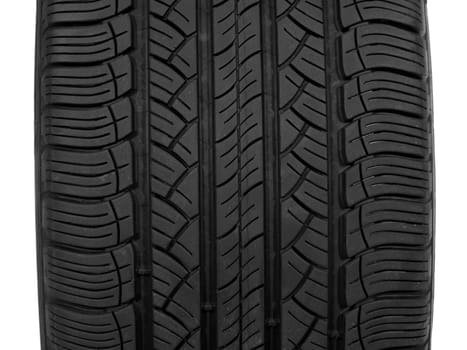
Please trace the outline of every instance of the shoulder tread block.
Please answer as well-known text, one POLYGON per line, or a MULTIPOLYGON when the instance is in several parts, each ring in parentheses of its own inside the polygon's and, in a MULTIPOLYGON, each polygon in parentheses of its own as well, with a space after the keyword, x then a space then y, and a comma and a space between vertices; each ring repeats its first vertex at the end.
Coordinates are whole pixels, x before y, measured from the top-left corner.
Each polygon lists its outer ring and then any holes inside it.
POLYGON ((82 23, 86 23, 98 21, 110 18, 121 13, 126 10, 130 9, 134 0, 104 0, 82 1, 52 0, 44 0, 43 3, 45 18, 47 22, 51 24, 62 23, 66 24, 79 22, 82 23))
POLYGON ((134 311, 131 306, 112 312, 102 312, 98 314, 87 314, 69 310, 59 306, 52 305, 46 308, 46 319, 48 342, 49 349, 59 350, 97 349, 102 348, 111 349, 136 350, 136 335, 134 311))
POLYGON ((343 34, 341 43, 342 47, 342 64, 345 76, 351 76, 362 71, 376 69, 387 69, 398 70, 407 73, 420 76, 425 76, 427 71, 426 49, 424 46, 424 41, 422 36, 390 25, 382 24, 368 24, 349 31, 343 34))
POLYGON ((139 249, 141 198, 134 188, 140 185, 141 177, 137 172, 141 158, 138 120, 140 104, 136 98, 134 65, 136 12, 132 0, 96 0, 88 1, 42 0, 38 13, 41 32, 38 52, 40 84, 40 111, 37 116, 39 137, 38 158, 40 165, 40 200, 41 210, 39 238, 40 243, 41 309, 43 333, 43 349, 54 350, 114 349, 137 350, 138 344, 139 324, 135 309, 141 307, 138 275, 140 259, 139 249))
POLYGON ((364 21, 388 21, 401 26, 405 26, 415 31, 424 32, 426 27, 425 20, 425 0, 402 0, 398 1, 376 0, 339 0, 340 22, 345 28, 358 24, 364 21))
POLYGON ((339 289, 339 310, 336 323, 340 327, 339 348, 353 350, 380 350, 392 348, 430 349, 433 258, 433 150, 431 96, 426 29, 425 0, 384 1, 378 0, 339 0, 339 56, 337 81, 340 143, 338 151, 339 163, 335 171, 339 171, 339 243, 340 251, 335 259, 338 263, 336 283, 339 289))
POLYGON ((89 254, 80 254, 60 249, 50 248, 47 254, 46 272, 48 292, 51 297, 72 303, 88 307, 105 308, 118 306, 131 300, 134 296, 134 255, 131 246, 127 245, 122 248, 107 253, 89 254))

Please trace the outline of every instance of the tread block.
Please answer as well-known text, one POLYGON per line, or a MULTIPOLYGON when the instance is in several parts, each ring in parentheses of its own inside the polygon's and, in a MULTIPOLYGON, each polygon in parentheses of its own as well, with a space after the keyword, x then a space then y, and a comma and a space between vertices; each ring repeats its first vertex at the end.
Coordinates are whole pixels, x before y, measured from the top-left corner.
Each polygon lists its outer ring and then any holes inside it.
POLYGON ((408 27, 419 32, 425 32, 424 12, 425 12, 424 0, 401 0, 397 1, 377 0, 339 0, 340 14, 340 19, 341 23, 344 28, 367 21, 389 21, 395 24, 408 27))
POLYGON ((353 79, 346 83, 342 89, 342 103, 344 110, 344 116, 347 121, 366 113, 377 112, 392 112, 409 115, 420 118, 426 118, 430 113, 430 107, 426 88, 426 82, 421 79, 417 79, 394 73, 386 72, 370 72, 353 79))
POLYGON ((197 187, 198 179, 198 167, 188 167, 171 153, 159 148, 153 145, 152 149, 154 153, 158 152, 157 159, 155 157, 151 163, 151 183, 153 193, 163 197, 173 205, 186 216, 193 219, 198 213, 198 207, 197 203, 198 191, 197 187))
POLYGON ((408 299, 394 298, 370 302, 358 308, 351 310, 344 316, 345 322, 345 348, 349 350, 356 350, 373 349, 371 350, 398 349, 427 349, 431 324, 431 301, 429 296, 426 298, 412 298, 408 299))
POLYGON ((368 298, 391 293, 397 293, 400 295, 411 295, 415 293, 428 293, 431 287, 431 260, 430 253, 425 250, 413 250, 381 249, 361 256, 352 260, 343 267, 342 273, 345 281, 341 296, 346 305, 351 306, 368 298))
POLYGON ((280 91, 280 107, 284 110, 283 114, 290 113, 294 113, 302 120, 320 130, 325 130, 327 121, 326 112, 326 90, 322 87, 311 84, 294 71, 291 67, 285 67, 280 73, 280 83, 283 87, 280 91))
POLYGON ((349 163, 353 162, 368 155, 387 154, 391 154, 425 159, 429 156, 432 139, 430 133, 427 123, 420 119, 410 117, 404 115, 376 113, 353 122, 344 129, 343 134, 344 143, 343 152, 344 159, 349 163))
MULTIPOLYGON (((326 174, 323 173, 304 164, 302 158, 298 158, 292 149, 293 151, 284 156, 282 166, 282 173, 287 175, 282 178, 281 187, 283 201, 286 201, 297 193, 300 188, 304 187, 313 188, 313 194, 318 204, 315 208, 321 208, 323 202, 326 203, 326 192, 328 188, 328 180, 326 174)), ((316 214, 325 213, 324 210, 319 211, 315 210, 316 214)))
POLYGON ((327 349, 328 340, 327 333, 328 324, 326 320, 317 318, 311 314, 307 313, 302 305, 294 304, 286 309, 287 312, 283 314, 283 322, 281 322, 282 334, 288 335, 283 339, 282 350, 309 349, 327 349))
POLYGON ((186 120, 180 117, 174 110, 154 101, 150 101, 150 105, 151 115, 150 119, 151 125, 151 138, 155 144, 163 146, 167 151, 165 152, 173 152, 190 165, 197 161, 196 157, 195 157, 190 154, 198 154, 197 145, 192 143, 186 145, 173 140, 182 139, 182 135, 188 131, 192 127, 195 122, 192 120, 186 120), (187 155, 187 146, 193 147, 187 155))
POLYGON ((92 254, 78 253, 56 248, 48 248, 45 263, 46 267, 45 271, 47 292, 50 297, 76 305, 95 308, 106 308, 119 306, 133 299, 135 294, 135 281, 134 274, 135 266, 133 249, 130 244, 111 252, 92 254))
POLYGON ((283 22, 294 22, 301 29, 319 36, 324 36, 324 17, 322 0, 300 0, 293 2, 286 0, 276 0, 277 14, 278 19, 283 22))
POLYGON ((314 200, 317 202, 313 211, 317 214, 325 216, 326 212, 323 206, 327 203, 326 192, 328 188, 328 181, 326 173, 321 170, 326 170, 326 165, 322 168, 315 168, 315 166, 320 166, 323 162, 317 163, 321 158, 326 156, 322 147, 314 147, 316 138, 312 139, 306 136, 313 135, 310 128, 305 135, 301 134, 294 143, 289 152, 284 155, 282 166, 282 172, 288 175, 283 177, 281 183, 282 197, 284 201, 291 197, 296 195, 301 189, 305 188, 312 189, 314 200))
MULTIPOLYGON (((183 289, 193 290, 193 282, 189 282, 193 277, 197 277, 199 270, 199 265, 191 267, 176 258, 178 257, 170 252, 166 252, 159 250, 154 250, 153 253, 154 262, 153 269, 153 282, 154 292, 153 297, 154 305, 161 308, 166 307, 169 302, 168 300, 178 292, 183 293, 183 289)), ((186 308, 189 309, 196 307, 196 305, 187 305, 186 308)))
POLYGON ((150 3, 150 13, 154 16, 151 21, 156 17, 162 17, 169 23, 178 29, 182 33, 189 35, 197 31, 197 20, 196 11, 197 1, 191 0, 152 0, 150 3))
POLYGON ((120 244, 132 238, 135 232, 134 229, 135 223, 133 198, 127 193, 119 197, 110 201, 104 201, 96 203, 78 203, 57 199, 50 198, 45 201, 44 219, 48 238, 54 242, 73 247, 89 249, 102 249, 112 247, 120 244))
POLYGON ((196 36, 192 33, 184 35, 174 26, 170 22, 164 21, 158 18, 152 18, 149 36, 150 44, 149 49, 153 58, 162 60, 176 68, 185 78, 189 78, 195 76, 197 72, 197 58, 193 56, 193 52, 197 52, 197 45, 196 36))
MULTIPOLYGON (((326 318, 328 310, 328 279, 327 270, 318 266, 311 261, 313 257, 312 253, 307 256, 303 253, 308 246, 303 244, 297 244, 297 248, 289 250, 283 254, 282 261, 282 265, 283 281, 282 288, 283 310, 291 308, 291 304, 297 303, 306 306, 313 314, 317 315, 321 318, 326 318)), ((309 238, 308 243, 312 242, 309 238)))
POLYGON ((44 12, 47 22, 51 24, 64 23, 71 23, 82 22, 80 23, 92 22, 106 19, 116 15, 128 9, 132 6, 133 0, 104 0, 82 1, 52 0, 44 0, 44 12))
MULTIPOLYGON (((282 238, 281 236, 282 252, 286 261, 290 259, 285 257, 290 249, 301 257, 309 264, 326 270, 328 262, 328 245, 327 238, 328 230, 326 218, 319 216, 296 200, 292 198, 282 202, 282 238)), ((283 265, 285 269, 293 268, 293 265, 287 266, 283 265)), ((284 286, 285 290, 290 287, 284 286)))
POLYGON ((199 266, 190 269, 181 262, 177 261, 176 256, 168 252, 164 252, 160 250, 153 250, 153 269, 152 273, 153 279, 153 304, 156 311, 158 310, 172 316, 181 323, 183 327, 192 331, 196 330, 199 326, 200 314, 200 307, 192 301, 200 299, 199 272, 199 266))
POLYGON ((341 47, 342 53, 341 57, 344 74, 348 77, 366 70, 379 69, 393 69, 416 75, 423 76, 427 75, 427 64, 426 51, 423 38, 418 34, 389 25, 381 24, 370 24, 348 31, 342 36, 341 43, 341 47))
MULTIPOLYGON (((198 117, 197 112, 198 101, 196 97, 198 95, 197 79, 187 79, 175 69, 171 66, 159 60, 154 59, 150 61, 150 85, 151 83, 150 93, 153 103, 151 107, 159 105, 156 110, 150 112, 161 120, 166 114, 164 110, 169 110, 171 114, 175 114, 182 121, 187 124, 184 134, 189 127, 193 127, 194 123, 188 123, 188 121, 193 121, 198 117)), ((168 114, 168 118, 172 117, 168 114)), ((162 131, 157 129, 156 131, 162 131)))
POLYGON ((48 63, 95 63, 114 58, 132 47, 132 27, 131 20, 129 15, 123 15, 112 19, 108 22, 95 25, 79 26, 55 26, 48 29, 44 35, 44 45, 48 63))
MULTIPOLYGON (((327 144, 326 131, 321 129, 321 127, 310 123, 303 119, 301 115, 293 108, 286 111, 282 114, 283 117, 280 124, 281 128, 281 152, 285 157, 287 153, 293 152, 298 143, 299 143, 304 139, 309 139, 315 149, 320 151, 321 156, 323 154, 322 149, 327 149, 327 144)), ((308 119, 311 115, 307 115, 308 119)))
POLYGON ((44 101, 51 104, 67 104, 71 106, 96 105, 110 102, 116 98, 121 97, 132 89, 133 85, 132 64, 128 56, 121 56, 110 63, 87 67, 53 67, 46 70, 42 78, 44 101))
POLYGON ((48 345, 48 349, 59 350, 84 350, 107 349, 136 350, 136 338, 135 313, 132 306, 128 306, 120 310, 112 312, 102 312, 98 314, 81 313, 73 311, 54 305, 49 305, 46 309, 46 326, 48 345))
POLYGON ((345 256, 351 257, 363 252, 367 249, 372 249, 384 246, 419 247, 426 247, 431 241, 433 228, 431 219, 432 211, 430 207, 432 202, 424 203, 399 199, 390 199, 385 200, 379 200, 364 204, 357 208, 350 211, 344 218, 344 231, 345 237, 341 240, 345 245, 345 256))
POLYGON ((181 349, 186 350, 199 348, 197 344, 200 344, 200 329, 196 328, 193 330, 188 330, 185 325, 175 318, 164 312, 160 312, 157 309, 153 311, 153 349, 181 349))
POLYGON ((181 74, 171 65, 156 59, 152 59, 150 62, 150 69, 151 97, 157 101, 159 101, 168 106, 169 102, 173 103, 173 108, 181 114, 185 119, 191 120, 194 118, 189 116, 196 112, 190 110, 189 106, 196 106, 198 101, 194 98, 197 94, 192 95, 193 91, 197 90, 192 81, 188 79, 182 74, 181 74), (183 93, 184 90, 190 93, 183 93))
POLYGON ((96 198, 114 195, 127 188, 133 184, 133 153, 131 144, 126 142, 107 150, 88 152, 67 151, 55 149, 50 149, 44 154, 45 170, 44 178, 47 182, 47 186, 49 191, 60 194, 84 198, 96 198))
POLYGON ((317 84, 321 86, 325 86, 325 69, 324 46, 324 41, 322 38, 310 35, 305 31, 301 29, 293 22, 285 21, 279 25, 278 31, 280 31, 279 44, 286 49, 282 52, 280 50, 278 59, 280 64, 289 66, 293 68, 295 72, 299 73, 302 78, 306 80, 312 79, 317 84))
POLYGON ((156 198, 152 198, 152 208, 158 208, 152 211, 152 236, 154 244, 157 249, 168 250, 171 254, 175 256, 176 260, 182 262, 185 267, 189 270, 193 269, 199 265, 199 247, 198 238, 199 234, 198 225, 199 225, 198 218, 189 218, 182 212, 169 202, 156 198))
POLYGON ((300 203, 294 200, 288 200, 283 202, 282 209, 283 218, 282 223, 283 227, 281 243, 283 252, 285 252, 298 244, 302 246, 298 251, 301 251, 305 256, 309 254, 308 249, 312 248, 309 244, 311 240, 317 245, 314 250, 316 250, 313 256, 313 261, 323 268, 327 267, 327 260, 323 251, 327 250, 327 243, 328 227, 326 218, 317 216, 314 212, 310 211, 300 203))
POLYGON ((74 109, 54 107, 46 108, 42 116, 44 133, 47 144, 78 148, 96 148, 110 145, 119 141, 131 134, 134 129, 134 121, 133 108, 131 102, 127 97, 109 106, 92 109, 74 109))
POLYGON ((358 164, 353 166, 346 171, 344 176, 345 188, 345 201, 348 206, 352 206, 362 201, 384 195, 415 199, 426 199, 431 196, 432 180, 431 167, 430 163, 418 160, 398 157, 380 157, 382 156, 363 161, 358 164))

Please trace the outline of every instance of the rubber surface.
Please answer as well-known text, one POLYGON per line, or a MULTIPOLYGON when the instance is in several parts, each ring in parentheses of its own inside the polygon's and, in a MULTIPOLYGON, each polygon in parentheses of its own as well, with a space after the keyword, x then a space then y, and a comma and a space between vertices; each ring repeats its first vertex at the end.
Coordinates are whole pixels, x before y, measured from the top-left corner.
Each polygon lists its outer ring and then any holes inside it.
POLYGON ((433 154, 431 86, 425 0, 38 0, 36 130, 39 290, 43 350, 201 350, 222 349, 429 350, 432 318, 433 252, 433 154))

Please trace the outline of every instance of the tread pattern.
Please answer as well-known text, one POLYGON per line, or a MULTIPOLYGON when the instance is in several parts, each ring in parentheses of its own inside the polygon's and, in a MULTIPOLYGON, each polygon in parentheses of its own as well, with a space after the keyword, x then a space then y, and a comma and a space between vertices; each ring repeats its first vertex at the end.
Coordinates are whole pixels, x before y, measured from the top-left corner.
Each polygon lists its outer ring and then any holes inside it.
POLYGON ((430 66, 425 0, 40 0, 38 14, 36 147, 38 195, 38 251, 41 312, 42 350, 299 350, 430 350, 433 276, 433 126, 430 66))
POLYGON ((44 29, 41 45, 41 108, 40 113, 41 151, 43 253, 41 264, 44 278, 43 291, 45 307, 45 347, 55 350, 113 349, 136 350, 136 252, 133 243, 137 236, 137 215, 138 205, 131 189, 137 185, 134 139, 135 112, 133 106, 135 75, 131 55, 134 47, 131 1, 98 0, 94 1, 66 1, 48 0, 42 2, 41 25, 44 29))
POLYGON ((150 77, 150 111, 152 218, 153 264, 152 272, 153 280, 153 349, 200 349, 200 296, 200 239, 198 177, 199 179, 198 130, 198 72, 196 55, 197 49, 197 28, 196 9, 197 1, 174 1, 150 0, 150 59, 149 63, 150 77))
POLYGON ((342 113, 339 127, 342 143, 339 168, 341 188, 338 193, 341 199, 340 220, 344 227, 340 243, 341 249, 339 278, 338 282, 340 305, 339 323, 344 331, 339 340, 343 348, 352 350, 401 348, 412 349, 428 349, 431 326, 432 252, 432 204, 433 196, 431 102, 428 79, 427 42, 424 13, 425 2, 420 0, 389 1, 367 0, 360 1, 340 0, 340 22, 344 28, 339 37, 340 48, 339 67, 341 72, 338 105, 342 113))
POLYGON ((263 139, 262 86, 260 18, 259 0, 233 0, 231 1, 215 1, 213 5, 214 55, 214 106, 216 118, 215 149, 216 174, 217 248, 217 291, 219 307, 218 314, 218 347, 223 348, 241 348, 250 349, 262 347, 264 343, 264 302, 262 297, 264 293, 264 218, 263 198, 264 194, 263 139))
POLYGON ((278 62, 280 98, 280 124, 282 191, 281 195, 282 227, 282 316, 282 349, 327 349, 328 287, 327 267, 328 263, 328 189, 326 93, 324 48, 324 25, 323 0, 289 2, 291 1, 278 1, 277 16, 278 44, 280 48, 278 62))

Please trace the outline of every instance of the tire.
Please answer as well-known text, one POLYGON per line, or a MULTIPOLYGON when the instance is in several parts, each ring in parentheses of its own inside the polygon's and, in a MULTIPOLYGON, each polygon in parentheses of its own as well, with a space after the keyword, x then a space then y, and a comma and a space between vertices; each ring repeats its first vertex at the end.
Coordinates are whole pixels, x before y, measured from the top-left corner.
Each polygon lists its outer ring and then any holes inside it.
POLYGON ((38 0, 36 130, 39 293, 43 350, 145 350, 278 349, 343 350, 430 349, 433 291, 433 145, 430 65, 424 0, 338 0, 94 0, 90 1, 38 0))

